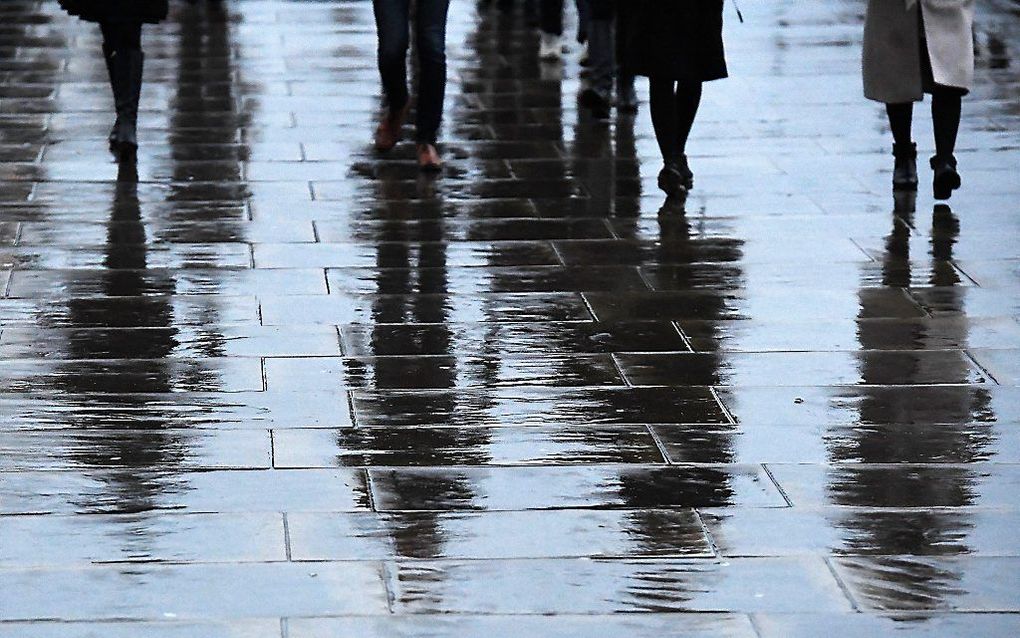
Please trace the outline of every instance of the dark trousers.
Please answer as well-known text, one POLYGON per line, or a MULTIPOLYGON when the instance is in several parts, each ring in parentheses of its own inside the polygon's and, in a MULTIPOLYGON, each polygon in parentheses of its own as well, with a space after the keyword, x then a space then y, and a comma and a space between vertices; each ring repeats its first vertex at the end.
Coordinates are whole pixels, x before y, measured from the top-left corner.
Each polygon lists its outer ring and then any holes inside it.
MULTIPOLYGON (((435 143, 441 121, 445 94, 447 69, 445 48, 447 18, 450 0, 417 0, 413 17, 415 30, 419 81, 417 107, 417 131, 416 138, 419 143, 435 143)), ((372 0, 378 32, 378 63, 387 105, 393 111, 404 107, 409 99, 407 80, 407 54, 410 42, 409 29, 412 19, 411 0, 372 0)))

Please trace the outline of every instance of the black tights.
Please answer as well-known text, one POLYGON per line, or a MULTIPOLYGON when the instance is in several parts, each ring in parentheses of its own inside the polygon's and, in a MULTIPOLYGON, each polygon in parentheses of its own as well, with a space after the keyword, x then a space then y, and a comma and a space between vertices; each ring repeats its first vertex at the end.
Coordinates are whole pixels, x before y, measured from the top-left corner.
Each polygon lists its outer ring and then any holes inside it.
POLYGON ((673 162, 686 152, 686 144, 699 108, 702 92, 702 83, 677 82, 673 80, 651 78, 649 82, 650 90, 650 109, 653 126, 664 162, 673 162))
MULTIPOLYGON (((954 153, 960 124, 962 107, 962 97, 959 91, 936 88, 932 95, 931 107, 936 149, 936 154, 942 157, 949 157, 954 153)), ((887 104, 886 108, 895 143, 899 145, 909 145, 912 140, 911 130, 912 124, 913 102, 887 104)))
POLYGON ((110 52, 137 50, 141 50, 141 34, 142 26, 139 22, 105 21, 100 23, 104 49, 110 52))

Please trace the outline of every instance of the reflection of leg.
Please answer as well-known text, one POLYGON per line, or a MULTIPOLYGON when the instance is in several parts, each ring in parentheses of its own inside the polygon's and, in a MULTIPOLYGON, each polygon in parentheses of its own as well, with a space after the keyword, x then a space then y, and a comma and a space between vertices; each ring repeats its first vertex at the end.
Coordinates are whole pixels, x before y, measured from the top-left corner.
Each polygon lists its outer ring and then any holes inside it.
POLYGON ((911 138, 913 102, 906 103, 886 104, 887 115, 894 140, 893 152, 895 160, 893 176, 893 190, 916 191, 918 181, 916 166, 916 145, 911 138))
POLYGON ((101 26, 104 55, 107 55, 108 71, 114 95, 117 115, 116 122, 110 136, 111 149, 118 151, 122 156, 132 155, 137 148, 137 119, 141 88, 144 58, 141 48, 141 24, 130 22, 102 22, 101 26))
POLYGON ((962 96, 958 91, 936 88, 932 97, 932 111, 936 148, 936 154, 931 159, 931 166, 934 171, 933 190, 936 199, 947 199, 951 197, 952 191, 960 187, 962 181, 957 169, 957 163, 954 153, 960 123, 962 106, 962 96))
POLYGON ((418 60, 420 69, 419 93, 417 119, 417 143, 435 144, 442 116, 447 76, 447 64, 445 48, 447 18, 450 0, 419 0, 416 27, 418 60))

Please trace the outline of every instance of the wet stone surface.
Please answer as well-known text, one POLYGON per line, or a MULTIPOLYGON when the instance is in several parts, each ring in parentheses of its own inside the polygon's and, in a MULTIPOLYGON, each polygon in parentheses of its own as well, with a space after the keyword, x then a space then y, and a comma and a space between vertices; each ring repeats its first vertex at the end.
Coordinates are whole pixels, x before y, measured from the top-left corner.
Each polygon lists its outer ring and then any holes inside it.
MULTIPOLYGON (((708 86, 688 150, 698 183, 683 210, 664 204, 655 182, 659 161, 642 80, 640 113, 599 124, 579 105, 577 46, 559 63, 543 63, 519 2, 454 0, 449 25, 449 88, 441 145, 447 164, 441 177, 421 177, 409 142, 380 157, 369 146, 380 103, 370 2, 279 0, 172 3, 168 21, 145 28, 146 70, 136 171, 116 166, 104 151, 112 107, 97 29, 65 15, 55 2, 8 0, 0 12, 0 638, 249 638, 547 636, 754 638, 1020 636, 1020 253, 1018 249, 1020 24, 1009 0, 977 3, 975 87, 966 99, 958 154, 965 187, 944 207, 931 201, 925 161, 918 198, 891 197, 890 137, 881 107, 860 97, 861 2, 778 0, 744 6, 745 24, 725 13, 731 79, 708 86)), ((922 159, 933 151, 927 109, 918 108, 915 133, 922 159)))

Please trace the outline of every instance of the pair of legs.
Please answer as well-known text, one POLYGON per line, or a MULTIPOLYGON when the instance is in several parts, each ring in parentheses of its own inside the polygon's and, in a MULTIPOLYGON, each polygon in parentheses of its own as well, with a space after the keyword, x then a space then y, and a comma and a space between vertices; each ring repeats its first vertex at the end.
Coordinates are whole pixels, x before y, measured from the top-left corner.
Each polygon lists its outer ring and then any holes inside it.
POLYGON ((682 81, 678 82, 671 79, 649 78, 650 94, 650 109, 653 126, 661 153, 665 164, 675 163, 681 160, 686 152, 686 144, 699 108, 702 95, 702 83, 682 81))
MULTIPOLYGON (((961 119, 962 99, 960 92, 949 88, 935 87, 932 93, 931 110, 933 122, 936 154, 941 157, 951 157, 954 153, 961 119)), ((886 109, 895 144, 906 147, 912 144, 913 102, 896 104, 887 104, 886 109)))
MULTIPOLYGON (((918 9, 918 42, 921 66, 919 70, 923 87, 932 97, 931 106, 936 152, 930 163, 934 173, 933 188, 936 199, 948 199, 954 190, 960 187, 961 182, 954 153, 961 120, 962 98, 966 90, 939 84, 935 82, 926 34, 923 9, 919 4, 918 9)), ((893 153, 896 158, 893 176, 893 190, 917 190, 916 147, 912 140, 913 102, 886 104, 886 111, 894 139, 893 153)))
MULTIPOLYGON (((961 118, 963 92, 959 89, 936 85, 931 89, 932 99, 931 106, 936 152, 929 162, 934 172, 933 189, 936 199, 949 199, 952 192, 961 186, 962 181, 957 170, 957 163, 954 154, 961 118)), ((893 174, 893 190, 916 191, 918 182, 916 163, 916 146, 912 140, 913 102, 886 104, 886 109, 894 140, 893 152, 896 159, 893 174)))
POLYGON ((372 0, 378 32, 378 62, 386 103, 391 116, 405 111, 410 99, 407 78, 407 55, 410 44, 409 28, 413 20, 415 30, 419 79, 417 107, 417 124, 416 141, 421 145, 435 145, 442 117, 446 85, 447 64, 445 51, 447 18, 450 0, 417 0, 413 16, 410 0, 372 0))
POLYGON ((129 21, 105 21, 100 23, 103 40, 103 51, 112 90, 114 95, 117 117, 109 138, 110 148, 124 158, 132 157, 137 149, 137 119, 141 88, 143 65, 144 58, 141 49, 141 23, 129 21))
POLYGON ((686 155, 686 145, 700 105, 703 83, 699 81, 678 81, 660 78, 650 78, 650 110, 653 126, 664 163, 664 167, 659 177, 659 186, 670 196, 681 196, 693 187, 693 174, 688 165, 686 155))

